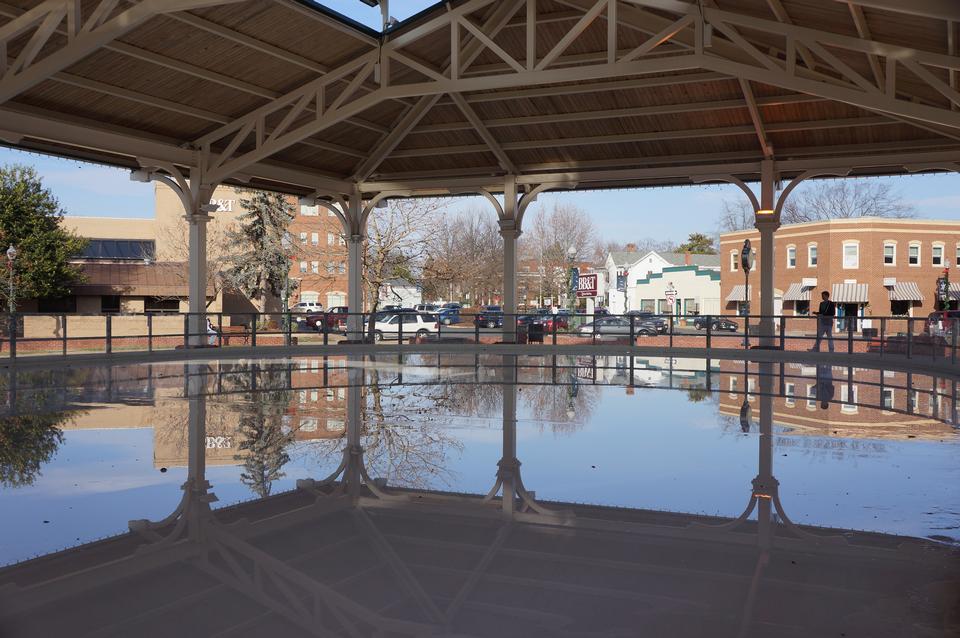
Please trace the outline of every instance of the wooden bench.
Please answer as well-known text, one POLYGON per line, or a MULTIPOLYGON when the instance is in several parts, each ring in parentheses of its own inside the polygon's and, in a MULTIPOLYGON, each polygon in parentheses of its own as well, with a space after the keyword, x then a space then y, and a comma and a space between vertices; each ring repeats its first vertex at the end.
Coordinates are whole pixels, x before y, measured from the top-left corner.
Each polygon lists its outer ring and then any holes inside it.
POLYGON ((251 341, 250 333, 245 326, 239 325, 237 326, 226 326, 222 327, 220 335, 220 344, 225 347, 232 345, 250 345, 251 341))

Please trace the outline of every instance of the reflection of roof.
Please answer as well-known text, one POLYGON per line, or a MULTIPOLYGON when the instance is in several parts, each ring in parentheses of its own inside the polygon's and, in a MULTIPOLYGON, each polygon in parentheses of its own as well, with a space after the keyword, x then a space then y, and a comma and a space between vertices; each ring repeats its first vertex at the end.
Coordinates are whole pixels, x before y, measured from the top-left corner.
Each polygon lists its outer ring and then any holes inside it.
POLYGON ((121 627, 123 635, 178 635, 202 622, 203 635, 285 635, 628 636, 642 623, 650 636, 737 635, 786 635, 882 635, 892 622, 912 626, 947 615, 948 596, 930 594, 956 570, 951 548, 895 536, 857 532, 828 537, 829 531, 807 528, 810 537, 786 537, 780 522, 762 550, 756 524, 734 533, 714 526, 724 519, 656 511, 559 504, 569 515, 553 516, 526 511, 507 521, 493 505, 478 498, 413 491, 411 501, 377 501, 366 493, 357 501, 346 495, 322 497, 298 491, 222 509, 187 524, 202 532, 167 545, 131 533, 14 566, 0 573, 0 582, 17 582, 5 597, 0 619, 11 636, 86 635, 121 627), (877 600, 901 614, 895 619, 877 611, 877 600), (926 591, 922 607, 909 602, 926 591))
MULTIPOLYGON (((185 297, 189 296, 188 279, 188 264, 181 262, 160 262, 151 264, 139 263, 85 263, 79 264, 86 281, 72 285, 73 293, 77 295, 113 295, 134 296, 185 297)), ((213 288, 208 284, 206 294, 211 297, 214 293, 213 288)))

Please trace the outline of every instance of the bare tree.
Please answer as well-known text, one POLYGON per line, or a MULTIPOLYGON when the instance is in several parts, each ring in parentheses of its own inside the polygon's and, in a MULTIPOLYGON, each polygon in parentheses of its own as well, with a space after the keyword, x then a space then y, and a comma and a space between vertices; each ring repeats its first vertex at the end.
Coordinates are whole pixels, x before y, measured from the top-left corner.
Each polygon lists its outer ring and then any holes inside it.
POLYGON ((835 219, 866 217, 909 218, 915 215, 913 207, 906 203, 889 183, 859 179, 843 179, 837 180, 814 182, 788 197, 781 215, 782 223, 796 223, 835 219))
POLYGON ((739 198, 734 200, 723 200, 720 218, 718 221, 718 228, 719 232, 732 232, 749 229, 754 227, 754 220, 755 214, 749 203, 743 198, 739 198))
MULTIPOLYGON (((207 238, 207 290, 214 294, 205 301, 207 309, 219 297, 225 286, 226 279, 225 275, 230 265, 231 259, 230 248, 233 244, 227 238, 236 231, 235 225, 209 224, 207 238)), ((174 225, 164 226, 158 232, 158 244, 164 246, 164 253, 158 256, 158 260, 180 262, 186 264, 189 260, 188 226, 186 219, 180 218, 174 225)), ((174 271, 178 282, 185 288, 188 284, 189 275, 187 268, 174 271)))
POLYGON ((430 243, 430 255, 424 270, 424 289, 435 296, 453 296, 469 293, 472 300, 490 299, 501 291, 503 256, 503 244, 495 219, 488 213, 478 209, 471 209, 454 215, 444 217, 437 228, 434 239, 430 243))
POLYGON ((567 283, 568 252, 572 246, 576 261, 593 261, 596 253, 597 232, 588 214, 581 208, 568 204, 556 204, 550 209, 541 206, 527 224, 521 239, 520 250, 523 259, 535 261, 540 265, 541 289, 545 291, 554 291, 558 293, 566 289, 567 283))
POLYGON ((440 216, 446 205, 442 199, 412 198, 388 199, 385 208, 374 208, 367 223, 367 239, 362 256, 363 266, 362 273, 371 315, 369 319, 368 332, 371 337, 374 333, 375 314, 379 304, 379 293, 385 283, 393 279, 401 279, 412 283, 419 280, 423 268, 430 254, 431 242, 435 234, 440 216))

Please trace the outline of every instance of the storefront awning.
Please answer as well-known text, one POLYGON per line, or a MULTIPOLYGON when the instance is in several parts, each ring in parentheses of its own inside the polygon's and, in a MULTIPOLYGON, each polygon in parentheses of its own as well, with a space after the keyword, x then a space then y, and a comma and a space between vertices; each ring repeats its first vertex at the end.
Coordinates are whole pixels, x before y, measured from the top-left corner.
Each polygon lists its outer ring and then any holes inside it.
POLYGON ((890 301, 923 301, 924 297, 920 291, 919 286, 914 282, 897 282, 892 286, 888 286, 889 294, 890 301))
POLYGON ((811 297, 811 286, 805 286, 801 283, 791 283, 783 298, 784 301, 810 301, 811 297))
POLYGON ((960 301, 960 281, 955 283, 950 283, 949 294, 951 300, 960 301))
POLYGON ((862 283, 844 283, 842 284, 833 284, 831 299, 834 303, 868 303, 868 284, 862 283))
POLYGON ((726 298, 726 302, 744 302, 748 300, 747 297, 752 296, 752 286, 746 287, 743 285, 737 284, 733 288, 726 298), (747 295, 744 294, 745 288, 747 295))

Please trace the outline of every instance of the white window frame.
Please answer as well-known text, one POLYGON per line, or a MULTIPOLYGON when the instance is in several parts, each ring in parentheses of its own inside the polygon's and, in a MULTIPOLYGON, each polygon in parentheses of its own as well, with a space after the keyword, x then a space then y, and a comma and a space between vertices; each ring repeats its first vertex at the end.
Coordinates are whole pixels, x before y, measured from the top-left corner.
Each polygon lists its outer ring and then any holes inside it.
POLYGON ((311 234, 311 243, 314 247, 319 245, 319 234, 315 232, 311 234))
POLYGON ((814 382, 814 384, 807 384, 806 391, 806 395, 807 399, 806 404, 806 408, 809 410, 815 410, 817 406, 817 386, 814 382))
POLYGON ((308 236, 307 232, 301 232, 299 233, 300 239, 300 241, 302 245, 306 245, 308 242, 308 236))
POLYGON ((942 267, 945 257, 945 243, 940 241, 936 242, 933 242, 931 249, 931 265, 934 267, 942 267), (937 263, 935 253, 938 248, 940 250, 939 263, 937 263))
POLYGON ((785 406, 790 407, 795 407, 795 392, 796 390, 795 383, 785 383, 784 388, 785 402, 785 406))
POLYGON ((808 267, 818 267, 819 257, 818 244, 814 242, 807 244, 807 255, 808 267))
POLYGON ((891 411, 895 409, 895 400, 896 394, 894 388, 883 388, 881 392, 881 406, 882 410, 887 412, 891 411), (884 404, 885 395, 889 393, 890 398, 889 405, 884 404))
POLYGON ((842 242, 842 269, 847 269, 856 270, 860 268, 859 264, 860 250, 859 252, 860 242, 857 240, 846 240, 842 242), (847 265, 847 247, 856 247, 856 265, 847 265))
POLYGON ((319 274, 319 262, 317 261, 312 261, 311 264, 311 272, 314 274, 319 274))
POLYGON ((328 242, 328 246, 330 246, 334 245, 334 237, 333 233, 328 232, 327 235, 328 242))
POLYGON ((307 273, 308 267, 308 263, 305 261, 300 261, 300 273, 305 274, 303 273, 307 273))
POLYGON ((840 388, 841 412, 846 413, 855 413, 859 410, 856 404, 858 399, 858 384, 852 384, 842 383, 840 388))
POLYGON ((883 243, 883 247, 882 262, 885 267, 895 267, 897 263, 897 240, 885 240, 883 243), (886 261, 886 247, 892 247, 893 251, 892 262, 888 264, 886 261))
POLYGON ((738 251, 734 250, 730 252, 730 272, 736 272, 739 270, 738 251))
POLYGON ((786 268, 791 269, 796 268, 797 262, 797 249, 795 245, 791 244, 786 247, 786 253, 787 257, 786 262, 787 263, 786 268))
POLYGON ((907 263, 908 267, 921 267, 922 263, 922 243, 918 241, 911 241, 908 246, 907 263), (911 255, 910 253, 913 248, 917 248, 917 263, 911 263, 911 255))
POLYGON ((738 394, 737 395, 738 383, 738 379, 735 375, 731 375, 729 379, 729 396, 732 398, 736 398, 738 394))

